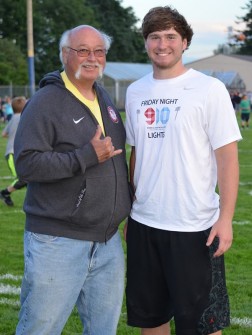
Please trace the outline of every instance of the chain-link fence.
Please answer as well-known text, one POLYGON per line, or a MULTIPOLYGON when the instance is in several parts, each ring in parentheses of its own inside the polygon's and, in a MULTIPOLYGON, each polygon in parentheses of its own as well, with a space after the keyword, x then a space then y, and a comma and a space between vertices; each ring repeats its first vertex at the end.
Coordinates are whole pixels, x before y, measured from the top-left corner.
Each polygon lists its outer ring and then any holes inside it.
POLYGON ((30 94, 30 88, 27 84, 27 86, 17 86, 10 85, 6 86, 0 86, 0 97, 4 98, 5 96, 9 96, 13 98, 13 97, 18 96, 24 96, 28 98, 30 94))
MULTIPOLYGON (((117 86, 109 86, 105 85, 105 88, 109 94, 113 102, 117 107, 120 110, 124 109, 125 103, 125 99, 126 91, 128 86, 128 82, 127 84, 121 84, 117 86)), ((7 86, 0 86, 0 97, 5 98, 3 97, 9 96, 12 98, 16 96, 24 96, 28 98, 29 98, 30 93, 30 89, 28 85, 26 86, 16 86, 11 85, 7 86)), ((38 87, 36 87, 37 91, 38 87)))

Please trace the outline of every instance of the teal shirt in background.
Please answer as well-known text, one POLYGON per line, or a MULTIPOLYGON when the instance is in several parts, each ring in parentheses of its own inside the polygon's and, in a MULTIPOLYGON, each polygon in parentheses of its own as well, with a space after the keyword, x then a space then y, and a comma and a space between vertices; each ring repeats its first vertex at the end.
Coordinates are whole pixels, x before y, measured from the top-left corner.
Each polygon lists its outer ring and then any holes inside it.
POLYGON ((240 109, 241 113, 248 114, 249 114, 251 110, 250 107, 250 101, 248 100, 241 100, 240 105, 240 109))

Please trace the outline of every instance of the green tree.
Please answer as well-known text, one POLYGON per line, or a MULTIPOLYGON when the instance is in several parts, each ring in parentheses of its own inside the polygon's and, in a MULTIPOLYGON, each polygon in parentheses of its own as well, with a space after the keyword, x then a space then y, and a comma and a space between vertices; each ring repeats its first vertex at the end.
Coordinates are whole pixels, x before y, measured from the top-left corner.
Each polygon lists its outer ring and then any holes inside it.
POLYGON ((1 0, 0 13, 0 34, 1 38, 6 38, 10 40, 15 40, 16 44, 20 46, 22 51, 26 50, 26 0, 14 0, 10 1, 6 0, 1 0))
POLYGON ((60 69, 61 65, 59 59, 59 39, 64 31, 78 25, 84 24, 97 25, 93 11, 90 7, 86 6, 84 1, 76 0, 67 1, 59 0, 42 0, 34 2, 34 31, 35 59, 36 77, 38 81, 45 73, 55 70, 56 68, 60 69))
MULTIPOLYGON (((73 0, 69 1, 61 0, 33 0, 33 30, 34 42, 35 80, 37 84, 42 76, 48 72, 61 68, 58 45, 61 34, 66 30, 78 25, 85 24, 92 25, 102 30, 113 37, 113 44, 108 56, 108 61, 147 62, 148 58, 145 52, 143 39, 139 30, 136 26, 137 20, 134 14, 132 7, 124 8, 121 5, 121 0, 73 0)), ((0 13, 0 38, 7 39, 16 43, 20 48, 23 54, 23 57, 27 57, 27 15, 26 0, 1 0, 0 13)), ((16 78, 12 78, 14 84, 16 78)))
MULTIPOLYGON (((61 67, 59 59, 59 52, 58 45, 61 34, 66 30, 81 24, 87 24, 96 25, 93 10, 85 5, 85 1, 75 0, 68 1, 60 0, 37 0, 33 2, 33 24, 34 46, 36 81, 37 83, 45 73, 49 72, 61 67)), ((26 0, 1 0, 0 13, 0 37, 15 40, 17 45, 19 45, 24 55, 27 55, 27 31, 26 0)))
POLYGON ((11 41, 7 39, 0 39, 0 85, 9 85, 11 82, 18 85, 26 85, 28 80, 27 69, 27 63, 25 58, 23 54, 20 49, 21 48, 11 41))
POLYGON ((146 62, 148 58, 145 52, 144 43, 140 30, 136 26, 138 20, 135 15, 132 7, 125 8, 120 5, 121 1, 119 0, 87 0, 87 4, 93 9, 96 14, 96 18, 99 23, 101 29, 106 33, 113 37, 113 43, 107 58, 110 61, 133 62, 146 62))
POLYGON ((252 0, 251 0, 244 6, 246 7, 242 8, 248 12, 244 15, 245 16, 239 17, 239 23, 245 23, 245 30, 241 31, 238 31, 236 35, 235 33, 236 42, 239 46, 237 54, 250 55, 252 55, 252 0))

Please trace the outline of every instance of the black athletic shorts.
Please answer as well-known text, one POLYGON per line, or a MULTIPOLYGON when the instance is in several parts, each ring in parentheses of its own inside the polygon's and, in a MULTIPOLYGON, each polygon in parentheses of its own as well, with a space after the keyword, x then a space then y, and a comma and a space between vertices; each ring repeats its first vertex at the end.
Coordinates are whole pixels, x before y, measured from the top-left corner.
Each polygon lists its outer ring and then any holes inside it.
POLYGON ((241 120, 244 121, 248 122, 250 118, 250 113, 241 113, 241 120))
POLYGON ((126 295, 128 319, 128 325, 143 328, 152 328, 160 326, 174 318, 176 330, 176 335, 207 335, 218 331, 228 326, 230 322, 229 303, 225 280, 224 256, 214 258, 213 255, 218 245, 218 238, 215 239, 211 246, 207 248, 206 243, 210 230, 198 232, 176 232, 157 229, 141 224, 130 218, 128 223, 127 238, 127 276, 126 295))

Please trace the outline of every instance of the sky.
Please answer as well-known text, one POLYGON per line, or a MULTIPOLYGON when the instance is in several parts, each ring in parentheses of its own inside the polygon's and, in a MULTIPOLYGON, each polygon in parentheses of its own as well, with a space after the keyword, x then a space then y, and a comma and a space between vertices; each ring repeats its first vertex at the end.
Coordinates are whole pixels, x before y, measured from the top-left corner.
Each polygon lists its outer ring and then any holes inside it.
POLYGON ((132 7, 136 17, 140 19, 138 26, 141 26, 142 19, 149 9, 158 6, 163 6, 170 5, 178 10, 186 19, 191 26, 194 32, 194 34, 190 48, 186 50, 183 57, 185 61, 190 61, 208 57, 213 55, 213 50, 217 49, 218 45, 225 44, 228 42, 228 27, 233 27, 233 29, 244 29, 244 25, 237 25, 238 17, 241 17, 247 14, 248 10, 243 8, 250 2, 247 0, 174 0, 170 2, 166 0, 121 0, 121 5, 124 7, 132 7))

